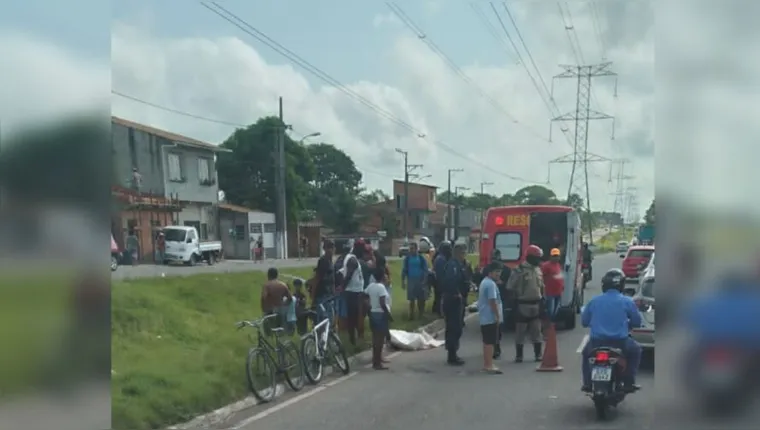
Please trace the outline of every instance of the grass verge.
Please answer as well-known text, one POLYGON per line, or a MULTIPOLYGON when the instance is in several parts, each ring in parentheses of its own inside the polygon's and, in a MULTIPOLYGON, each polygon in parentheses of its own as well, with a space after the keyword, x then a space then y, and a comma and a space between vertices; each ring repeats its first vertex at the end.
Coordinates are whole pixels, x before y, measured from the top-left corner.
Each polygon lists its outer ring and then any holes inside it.
MULTIPOLYGON (((258 272, 206 274, 183 277, 150 278, 113 282, 112 289, 112 424, 116 430, 159 428, 186 421, 247 396, 245 361, 250 342, 246 333, 235 331, 234 323, 242 319, 252 319, 260 316, 260 288, 265 280, 265 273, 258 272)), ((406 293, 400 286, 401 261, 391 261, 394 329, 412 330, 433 320, 430 315, 425 320, 408 321, 406 293)), ((280 273, 306 278, 310 276, 311 268, 282 268, 280 273)))
POLYGON ((629 228, 625 228, 620 230, 608 233, 598 240, 596 244, 598 253, 609 253, 614 252, 616 248, 616 244, 620 241, 629 241, 633 234, 633 230, 629 228))

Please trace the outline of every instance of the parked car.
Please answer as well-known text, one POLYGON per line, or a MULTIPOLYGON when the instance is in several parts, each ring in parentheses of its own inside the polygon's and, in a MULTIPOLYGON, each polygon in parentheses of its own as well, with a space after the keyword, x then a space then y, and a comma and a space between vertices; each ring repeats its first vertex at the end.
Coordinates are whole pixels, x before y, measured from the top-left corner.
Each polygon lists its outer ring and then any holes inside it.
POLYGON ((112 234, 111 236, 111 271, 116 271, 121 261, 122 254, 112 234))
POLYGON ((621 254, 625 254, 627 251, 629 247, 629 243, 625 241, 619 241, 616 245, 616 253, 621 254))
MULTIPOLYGON (((435 248, 430 239, 426 236, 422 236, 418 241, 418 250, 423 251, 426 247, 431 255, 435 252, 435 248)), ((410 241, 408 239, 404 244, 399 247, 398 255, 400 259, 404 257, 409 253, 409 245, 410 241)))
POLYGON ((652 276, 644 279, 637 289, 632 298, 636 304, 642 317, 643 326, 639 328, 633 328, 631 331, 631 337, 635 340, 645 349, 649 349, 654 350, 655 344, 654 338, 655 336, 655 298, 654 294, 655 278, 652 276))
POLYGON ((166 248, 165 247, 164 264, 169 264, 175 262, 181 263, 192 266, 202 261, 206 261, 209 265, 213 265, 220 257, 222 252, 222 245, 221 241, 202 241, 195 227, 189 226, 168 226, 163 228, 166 248))

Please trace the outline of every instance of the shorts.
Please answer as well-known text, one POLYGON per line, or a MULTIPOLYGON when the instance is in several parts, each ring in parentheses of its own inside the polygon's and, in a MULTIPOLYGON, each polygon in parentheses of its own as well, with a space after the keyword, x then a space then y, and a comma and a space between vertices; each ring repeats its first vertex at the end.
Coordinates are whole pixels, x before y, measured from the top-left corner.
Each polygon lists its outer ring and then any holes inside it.
POLYGON ((407 288, 407 301, 425 301, 428 299, 428 295, 429 289, 427 284, 421 281, 414 280, 416 281, 408 281, 407 288))
POLYGON ((345 297, 340 293, 333 302, 333 305, 336 316, 340 319, 344 319, 348 317, 348 312, 346 304, 345 297))
POLYGON ((483 344, 488 345, 494 345, 498 344, 499 340, 499 333, 498 324, 494 323, 489 324, 481 325, 481 330, 482 340, 483 344))
POLYGON ((383 312, 369 312, 369 319, 370 329, 374 332, 383 333, 387 333, 389 329, 389 321, 387 315, 383 312))

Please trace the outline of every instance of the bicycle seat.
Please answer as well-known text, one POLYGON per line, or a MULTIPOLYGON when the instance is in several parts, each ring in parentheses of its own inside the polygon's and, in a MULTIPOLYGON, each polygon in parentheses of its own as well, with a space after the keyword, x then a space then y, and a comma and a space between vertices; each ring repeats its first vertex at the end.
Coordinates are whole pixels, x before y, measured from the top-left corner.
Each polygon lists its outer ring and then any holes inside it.
POLYGON ((277 334, 283 332, 285 329, 281 327, 273 327, 275 328, 271 328, 272 333, 277 334))

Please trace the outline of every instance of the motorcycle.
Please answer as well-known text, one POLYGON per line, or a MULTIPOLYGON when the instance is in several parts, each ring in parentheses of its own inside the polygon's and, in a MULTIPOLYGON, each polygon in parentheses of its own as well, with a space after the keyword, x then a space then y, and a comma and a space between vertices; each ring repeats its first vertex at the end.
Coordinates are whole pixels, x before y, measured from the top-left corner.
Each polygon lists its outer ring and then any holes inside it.
POLYGON ((758 386, 756 363, 758 357, 745 349, 726 345, 702 345, 689 356, 690 365, 686 367, 687 371, 685 376, 690 393, 696 397, 701 411, 714 415, 725 415, 739 412, 748 406, 751 402, 753 392, 758 386))
POLYGON ((629 392, 625 390, 623 377, 626 364, 625 359, 621 350, 616 348, 606 347, 593 348, 589 361, 591 365, 591 378, 592 382, 591 391, 587 394, 593 401, 595 406, 597 418, 601 420, 607 419, 610 408, 615 407, 620 404, 629 392))

